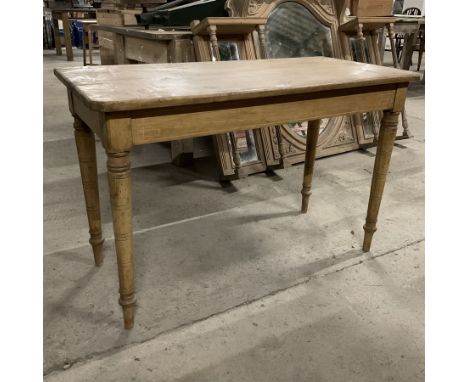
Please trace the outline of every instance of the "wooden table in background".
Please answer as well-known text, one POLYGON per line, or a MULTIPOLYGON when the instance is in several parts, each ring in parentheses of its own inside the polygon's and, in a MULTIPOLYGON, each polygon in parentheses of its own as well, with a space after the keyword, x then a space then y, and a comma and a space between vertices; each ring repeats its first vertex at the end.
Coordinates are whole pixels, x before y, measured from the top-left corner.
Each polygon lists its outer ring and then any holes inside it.
POLYGON ((295 120, 309 120, 302 192, 302 213, 307 212, 311 186, 320 119, 344 114, 383 110, 364 232, 363 251, 370 250, 396 133, 399 112, 403 109, 409 82, 420 78, 418 74, 391 68, 323 57, 267 60, 109 66, 55 69, 55 75, 66 85, 69 95, 69 107, 74 118, 75 135, 90 231, 90 240, 96 265, 101 265, 103 260, 102 248, 103 243, 96 158, 95 133, 99 137, 107 153, 107 167, 120 288, 119 302, 123 309, 125 329, 133 328, 136 300, 134 284, 131 173, 129 155, 133 146, 230 132, 237 130, 271 126, 295 120))
POLYGON ((73 54, 71 38, 70 27, 70 19, 96 19, 96 10, 93 8, 68 8, 66 9, 51 9, 53 21, 54 36, 56 52, 57 55, 62 55, 61 40, 59 29, 59 20, 62 20, 63 26, 64 36, 67 58, 68 61, 73 61, 73 54))

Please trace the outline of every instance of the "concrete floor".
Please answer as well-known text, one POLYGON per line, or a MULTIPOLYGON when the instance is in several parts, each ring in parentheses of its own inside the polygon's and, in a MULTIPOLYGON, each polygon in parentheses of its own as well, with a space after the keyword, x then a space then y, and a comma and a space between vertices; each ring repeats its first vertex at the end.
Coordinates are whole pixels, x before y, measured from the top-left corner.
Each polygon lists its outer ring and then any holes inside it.
POLYGON ((217 182, 213 162, 204 158, 188 169, 165 164, 168 153, 148 146, 132 152, 136 275, 138 306, 135 327, 131 332, 123 330, 121 312, 118 302, 118 287, 103 149, 98 145, 99 174, 106 259, 101 269, 94 267, 88 241, 88 230, 65 87, 53 77, 52 68, 82 64, 79 50, 72 64, 50 51, 44 51, 44 372, 46 381, 338 381, 424 381, 424 87, 418 83, 412 87, 407 104, 408 119, 414 138, 397 142, 371 253, 363 254, 360 249, 375 149, 353 152, 317 160, 310 211, 307 215, 299 215, 302 165, 276 171, 274 176, 259 174, 237 181, 226 187, 217 182))

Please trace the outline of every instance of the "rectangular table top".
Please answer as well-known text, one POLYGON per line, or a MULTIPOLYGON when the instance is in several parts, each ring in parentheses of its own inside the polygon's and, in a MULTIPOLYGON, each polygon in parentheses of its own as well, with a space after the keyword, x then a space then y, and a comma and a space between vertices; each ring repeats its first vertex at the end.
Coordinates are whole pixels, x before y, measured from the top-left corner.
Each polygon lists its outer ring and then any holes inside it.
POLYGON ((109 112, 149 109, 161 107, 241 100, 287 95, 312 93, 324 91, 390 84, 406 83, 420 78, 417 73, 380 66, 323 57, 310 57, 266 60, 209 62, 133 65, 92 66, 55 69, 54 73, 73 93, 78 95, 89 108, 96 111, 109 112))

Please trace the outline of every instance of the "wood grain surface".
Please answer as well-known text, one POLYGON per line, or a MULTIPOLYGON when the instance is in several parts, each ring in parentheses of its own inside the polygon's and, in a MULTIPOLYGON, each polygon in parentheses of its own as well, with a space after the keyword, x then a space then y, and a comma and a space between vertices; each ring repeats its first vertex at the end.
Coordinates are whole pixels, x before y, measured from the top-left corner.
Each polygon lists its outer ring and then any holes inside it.
POLYGON ((79 95, 90 109, 105 112, 135 110, 202 103, 252 99, 262 97, 308 93, 328 90, 345 89, 376 85, 404 83, 419 79, 419 74, 391 68, 324 57, 310 57, 267 60, 157 64, 104 66, 63 68, 53 70, 57 77, 75 93, 79 95))

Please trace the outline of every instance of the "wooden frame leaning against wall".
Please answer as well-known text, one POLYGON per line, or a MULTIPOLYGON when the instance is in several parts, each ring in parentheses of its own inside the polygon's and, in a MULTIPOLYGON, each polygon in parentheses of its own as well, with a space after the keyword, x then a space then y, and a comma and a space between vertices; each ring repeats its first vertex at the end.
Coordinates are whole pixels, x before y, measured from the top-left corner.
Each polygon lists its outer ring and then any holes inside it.
MULTIPOLYGON (((266 42, 267 58, 275 58, 268 54, 275 45, 275 41, 269 40, 275 35, 272 31, 275 27, 280 28, 283 35, 295 29, 304 42, 306 37, 301 32, 316 35, 319 28, 327 33, 331 49, 328 53, 330 57, 344 59, 345 55, 339 30, 340 18, 333 0, 226 0, 225 7, 231 17, 265 18, 267 20, 266 27, 266 42), (281 12, 284 13, 283 21, 287 19, 288 9, 290 16, 293 12, 295 17, 289 17, 288 20, 293 20, 302 15, 316 25, 315 29, 308 31, 304 29, 303 25, 281 25, 281 12)), ((365 121, 361 115, 345 115, 324 120, 321 122, 320 133, 317 146, 317 157, 322 157, 358 149, 375 141, 374 132, 378 130, 378 120, 365 121)), ((291 123, 280 126, 273 126, 267 129, 263 129, 266 161, 270 167, 286 167, 292 164, 304 161, 306 139, 307 123, 300 121, 291 121, 291 123)), ((304 49, 294 56, 322 55, 304 49)), ((254 32, 255 43, 260 44, 258 33, 254 32)))
MULTIPOLYGON (((266 20, 262 18, 233 18, 215 17, 202 20, 194 20, 191 25, 195 54, 198 61, 213 61, 254 60, 262 58, 262 53, 254 42, 252 31, 263 31, 266 20)), ((265 134, 264 129, 255 129, 251 130, 244 130, 213 136, 216 157, 224 178, 228 179, 245 177, 249 174, 264 171, 269 164, 266 160, 264 138, 265 134)))

